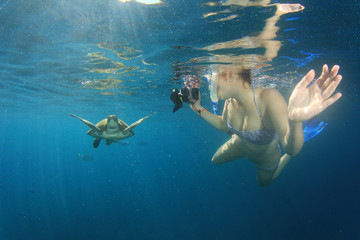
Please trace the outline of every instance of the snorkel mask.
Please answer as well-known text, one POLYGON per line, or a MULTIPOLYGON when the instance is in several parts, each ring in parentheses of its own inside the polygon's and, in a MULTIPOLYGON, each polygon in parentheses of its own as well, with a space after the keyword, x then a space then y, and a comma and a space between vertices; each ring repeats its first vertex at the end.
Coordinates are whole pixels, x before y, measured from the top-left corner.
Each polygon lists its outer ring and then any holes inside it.
POLYGON ((212 65, 211 64, 209 73, 205 75, 205 77, 207 80, 209 84, 209 88, 210 96, 212 103, 213 111, 215 115, 218 115, 218 99, 217 95, 218 83, 218 78, 215 65, 212 65))

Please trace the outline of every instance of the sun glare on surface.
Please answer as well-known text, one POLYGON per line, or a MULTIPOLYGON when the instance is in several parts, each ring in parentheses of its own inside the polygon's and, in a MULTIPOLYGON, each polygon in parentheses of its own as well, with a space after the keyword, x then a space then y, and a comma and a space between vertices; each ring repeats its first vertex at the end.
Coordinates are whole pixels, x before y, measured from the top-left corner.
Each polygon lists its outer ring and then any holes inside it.
POLYGON ((135 1, 140 3, 149 5, 154 4, 161 4, 162 2, 158 0, 119 0, 119 1, 124 3, 130 1, 135 1))

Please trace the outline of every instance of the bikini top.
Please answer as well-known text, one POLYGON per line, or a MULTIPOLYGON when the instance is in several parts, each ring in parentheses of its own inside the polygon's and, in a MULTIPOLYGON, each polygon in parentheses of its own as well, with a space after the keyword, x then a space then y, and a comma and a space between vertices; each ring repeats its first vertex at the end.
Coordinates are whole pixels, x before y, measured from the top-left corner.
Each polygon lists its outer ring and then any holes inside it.
POLYGON ((248 131, 244 131, 236 129, 232 126, 229 120, 228 119, 227 124, 229 129, 228 132, 232 134, 235 134, 251 143, 258 145, 264 145, 269 144, 274 141, 279 137, 275 129, 266 128, 263 123, 259 108, 256 99, 255 94, 253 89, 255 105, 262 125, 261 129, 257 130, 248 131))

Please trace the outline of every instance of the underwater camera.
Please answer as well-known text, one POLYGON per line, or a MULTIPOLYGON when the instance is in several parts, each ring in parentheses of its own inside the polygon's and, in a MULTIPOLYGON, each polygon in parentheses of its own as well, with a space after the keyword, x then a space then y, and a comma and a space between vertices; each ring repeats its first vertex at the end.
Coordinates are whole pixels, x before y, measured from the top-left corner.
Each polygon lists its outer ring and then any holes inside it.
POLYGON ((189 104, 191 103, 195 103, 199 98, 199 89, 197 88, 191 88, 187 86, 185 86, 179 91, 178 89, 174 89, 171 94, 170 97, 171 101, 175 104, 173 111, 173 113, 175 112, 182 107, 182 103, 185 102, 189 104))

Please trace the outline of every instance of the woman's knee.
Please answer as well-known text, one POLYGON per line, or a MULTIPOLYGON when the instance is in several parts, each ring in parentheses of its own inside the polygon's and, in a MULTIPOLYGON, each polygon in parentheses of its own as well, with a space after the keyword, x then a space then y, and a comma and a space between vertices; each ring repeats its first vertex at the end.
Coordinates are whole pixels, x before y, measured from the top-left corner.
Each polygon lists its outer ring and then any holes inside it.
POLYGON ((220 148, 220 150, 219 148, 213 156, 211 160, 212 163, 217 165, 226 162, 225 160, 224 162, 224 158, 226 158, 226 154, 224 154, 223 148, 220 148))
POLYGON ((222 161, 221 157, 220 157, 216 154, 212 157, 211 161, 213 164, 217 165, 227 162, 223 160, 222 161))
POLYGON ((267 180, 261 179, 258 178, 258 183, 261 187, 265 187, 269 186, 272 181, 271 180, 267 180))
POLYGON ((241 147, 237 138, 233 137, 230 140, 225 143, 219 148, 211 159, 212 163, 217 164, 221 164, 225 163, 244 157, 244 155, 242 151, 241 152, 241 147))
POLYGON ((272 175, 274 174, 259 174, 258 172, 257 177, 258 184, 262 187, 265 187, 269 185, 273 182, 272 175))

